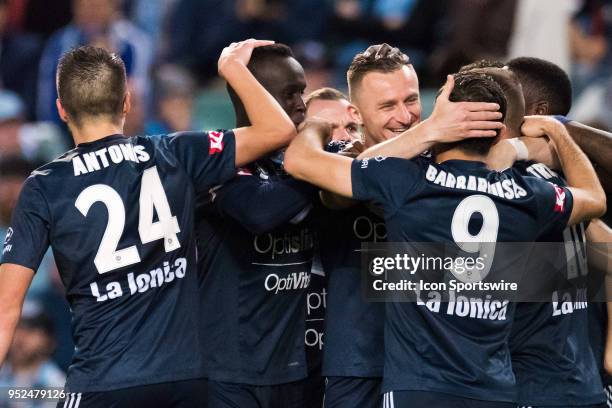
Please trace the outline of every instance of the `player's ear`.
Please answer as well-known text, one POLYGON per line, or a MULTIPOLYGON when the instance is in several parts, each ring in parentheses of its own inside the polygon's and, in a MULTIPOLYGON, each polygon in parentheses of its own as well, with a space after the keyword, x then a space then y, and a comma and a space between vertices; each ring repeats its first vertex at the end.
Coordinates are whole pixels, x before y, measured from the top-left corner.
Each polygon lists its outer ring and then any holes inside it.
POLYGON ((123 104, 123 109, 122 113, 125 117, 130 112, 131 108, 131 95, 130 91, 126 91, 126 93, 123 104))
POLYGON ((363 125, 363 122, 362 117, 359 111, 355 105, 350 104, 347 109, 348 109, 349 114, 353 120, 355 120, 359 125, 363 125))
POLYGON ((56 105, 58 112, 59 116, 63 122, 68 122, 68 115, 63 107, 59 98, 56 98, 56 105))
POLYGON ((539 101, 535 103, 534 114, 537 115, 548 115, 549 113, 549 103, 546 101, 539 101))

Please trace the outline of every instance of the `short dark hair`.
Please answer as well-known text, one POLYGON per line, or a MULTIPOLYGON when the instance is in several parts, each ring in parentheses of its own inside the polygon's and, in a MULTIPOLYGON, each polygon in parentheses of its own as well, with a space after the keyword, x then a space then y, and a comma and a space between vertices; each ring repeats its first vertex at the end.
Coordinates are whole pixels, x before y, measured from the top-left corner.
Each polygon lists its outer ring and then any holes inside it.
POLYGON ((571 82, 566 72, 556 64, 545 60, 533 57, 519 57, 509 61, 507 65, 517 76, 523 87, 526 104, 531 104, 541 101, 547 102, 549 106, 549 115, 566 115, 571 108, 572 96, 571 82))
POLYGON ((88 117, 109 116, 115 123, 120 119, 126 94, 126 75, 125 66, 122 60, 117 54, 111 53, 101 48, 87 46, 83 46, 71 50, 62 56, 59 62, 57 70, 57 89, 59 98, 63 107, 78 127, 81 123, 82 119, 88 117))
MULTIPOLYGON (((489 75, 482 73, 471 71, 467 71, 454 74, 455 85, 449 97, 449 101, 456 102, 464 101, 467 102, 484 102, 497 103, 500 107, 500 111, 503 117, 498 121, 503 122, 506 114, 507 104, 507 99, 500 85, 489 75)), ((486 155, 496 140, 496 137, 487 137, 485 138, 470 138, 450 144, 453 147, 458 147, 467 152, 486 155)), ((499 129, 496 136, 499 137, 499 129)))
POLYGON ((267 46, 257 47, 253 49, 251 57, 247 66, 252 73, 257 77, 258 69, 263 65, 277 58, 289 58, 287 57, 295 58, 295 57, 290 47, 282 43, 275 43, 267 46))
POLYGON ((493 60, 481 59, 468 64, 461 67, 458 72, 462 72, 469 71, 474 69, 491 68, 502 68, 506 65, 502 62, 497 60, 493 60))
POLYGON ((347 79, 349 87, 349 93, 352 95, 353 90, 360 82, 367 73, 372 72, 382 72, 384 73, 393 72, 405 66, 409 66, 410 62, 409 57, 405 54, 397 47, 393 47, 386 43, 371 45, 364 52, 356 54, 347 72, 347 79))
POLYGON ((521 84, 516 74, 502 64, 502 67, 498 67, 498 64, 489 67, 482 64, 482 66, 468 70, 461 70, 458 72, 468 72, 483 73, 492 77, 501 87, 506 97, 507 107, 504 122, 507 128, 512 134, 517 135, 520 131, 520 127, 524 119, 525 114, 524 97, 522 90, 521 84))
POLYGON ((334 88, 328 87, 324 87, 316 90, 312 92, 306 97, 304 101, 307 109, 311 102, 316 100, 320 100, 335 101, 344 100, 348 101, 348 97, 340 91, 334 88))
MULTIPOLYGON (((254 48, 247 66, 250 72, 260 81, 262 75, 266 65, 279 58, 295 58, 295 57, 290 47, 282 43, 275 43, 273 44, 254 48)), ((242 102, 232 87, 227 82, 226 88, 237 116, 239 111, 245 116, 244 109, 242 102)))

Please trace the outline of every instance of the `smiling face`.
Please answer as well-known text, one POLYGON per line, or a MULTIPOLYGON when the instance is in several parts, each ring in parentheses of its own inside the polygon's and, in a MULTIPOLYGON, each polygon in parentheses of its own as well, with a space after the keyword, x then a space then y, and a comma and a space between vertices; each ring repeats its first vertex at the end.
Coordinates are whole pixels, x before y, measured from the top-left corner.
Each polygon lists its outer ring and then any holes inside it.
POLYGON ((390 72, 382 72, 374 71, 366 73, 353 93, 353 101, 360 113, 365 130, 365 146, 371 146, 397 136, 420 121, 421 113, 418 78, 412 66, 405 65, 398 69, 390 72))

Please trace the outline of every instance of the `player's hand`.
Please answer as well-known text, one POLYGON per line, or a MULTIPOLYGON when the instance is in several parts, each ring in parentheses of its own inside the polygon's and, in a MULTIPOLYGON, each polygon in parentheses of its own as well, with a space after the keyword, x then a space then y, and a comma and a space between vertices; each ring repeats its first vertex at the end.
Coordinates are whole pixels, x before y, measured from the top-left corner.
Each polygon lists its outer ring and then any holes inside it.
POLYGON ((330 142, 333 128, 330 123, 322 119, 315 117, 311 117, 302 122, 298 128, 298 138, 308 142, 308 144, 313 144, 322 146, 330 142))
POLYGON ((359 140, 355 140, 349 144, 341 151, 338 153, 340 154, 347 157, 356 158, 359 154, 365 150, 365 147, 363 143, 359 140))
POLYGON ((537 138, 547 136, 549 133, 551 128, 556 125, 562 125, 557 120, 552 117, 548 116, 538 115, 534 115, 530 116, 525 116, 523 122, 521 126, 521 134, 526 137, 537 138))
POLYGON ((225 76, 226 73, 237 65, 241 65, 246 67, 251 57, 254 48, 275 44, 274 41, 264 40, 249 39, 236 43, 232 43, 222 51, 218 61, 218 71, 220 75, 225 76))
POLYGON ((453 75, 448 75, 446 83, 436 101, 432 115, 422 124, 428 126, 428 133, 434 143, 448 143, 458 141, 466 138, 485 137, 496 137, 497 131, 505 127, 500 120, 503 115, 499 111, 500 107, 497 103, 475 102, 452 102, 448 100, 454 86, 454 79, 453 75))

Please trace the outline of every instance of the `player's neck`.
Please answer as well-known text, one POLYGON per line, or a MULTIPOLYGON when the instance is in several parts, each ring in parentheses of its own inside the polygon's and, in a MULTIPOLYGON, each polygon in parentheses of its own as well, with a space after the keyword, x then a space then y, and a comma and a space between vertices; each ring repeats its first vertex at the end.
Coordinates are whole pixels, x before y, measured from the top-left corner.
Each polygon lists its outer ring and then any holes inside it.
POLYGON ((94 142, 110 135, 123 133, 123 128, 122 123, 118 124, 108 121, 90 121, 84 122, 78 127, 69 125, 70 130, 76 146, 82 143, 94 142))
POLYGON ((453 148, 455 149, 451 149, 436 153, 435 159, 437 163, 441 163, 445 161, 452 160, 477 161, 480 162, 486 162, 486 155, 482 155, 474 153, 469 153, 457 148, 453 148))

